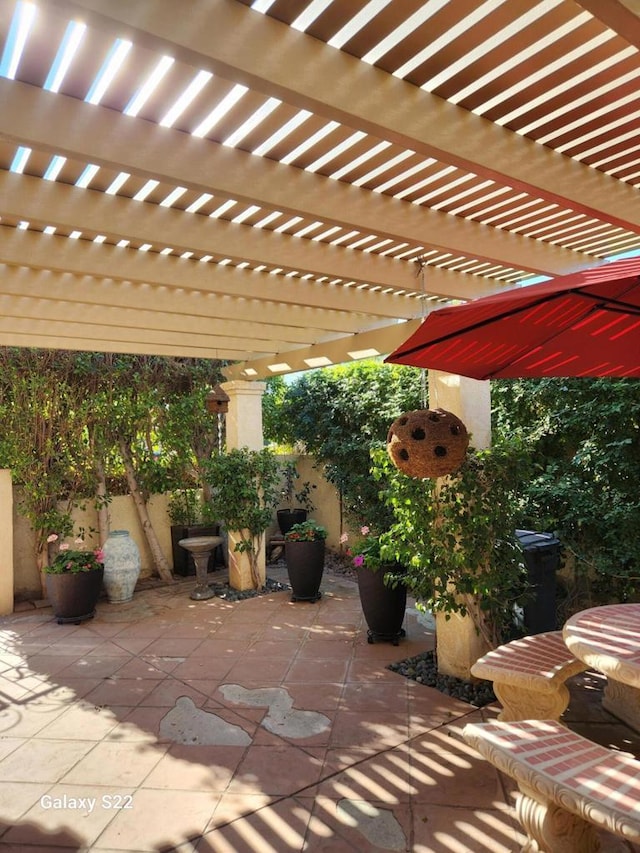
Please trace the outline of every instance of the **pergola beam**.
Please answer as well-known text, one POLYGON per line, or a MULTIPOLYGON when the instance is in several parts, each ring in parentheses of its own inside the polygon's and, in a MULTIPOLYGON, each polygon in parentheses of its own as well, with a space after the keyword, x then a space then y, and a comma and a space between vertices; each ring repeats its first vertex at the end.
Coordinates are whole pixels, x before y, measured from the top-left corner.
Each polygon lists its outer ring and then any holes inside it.
POLYGON ((151 179, 239 201, 310 218, 333 225, 403 242, 409 241, 474 258, 547 275, 565 274, 583 266, 583 259, 574 252, 395 199, 233 149, 168 128, 159 133, 154 124, 60 94, 55 94, 15 81, 0 79, 0 138, 23 145, 151 179))
MULTIPOLYGON (((108 234, 113 240, 124 239, 170 246, 177 251, 190 251, 275 267, 284 265, 303 274, 324 275, 379 287, 392 287, 415 293, 420 292, 411 265, 378 255, 348 250, 306 239, 301 239, 197 215, 185 215, 178 211, 140 202, 133 206, 130 201, 95 191, 0 171, 0 215, 69 230, 82 229, 108 234)), ((473 299, 496 291, 502 287, 498 282, 432 267, 428 271, 427 290, 429 294, 455 299, 473 299)), ((339 299, 341 309, 393 316, 405 316, 389 305, 389 300, 369 290, 355 291, 349 295, 341 288, 339 299)), ((291 300, 301 305, 309 297, 311 304, 332 307, 331 295, 326 293, 320 302, 312 288, 297 286, 294 278, 291 300)), ((266 292, 273 288, 280 300, 288 301, 289 279, 286 284, 264 285, 266 292)), ((130 271, 124 277, 137 278, 130 271)), ((192 284, 201 288, 203 282, 192 284)))
MULTIPOLYGON (((174 0, 110 0, 107 12, 102 0, 52 0, 63 9, 82 12, 101 27, 126 32, 147 47, 172 54, 189 63, 315 113, 492 180, 636 232, 640 231, 640 212, 634 188, 508 130, 326 44, 232 0, 195 0, 190 15, 176 15, 174 0)), ((638 0, 612 0, 618 11, 636 12, 638 0)))
MULTIPOLYGON (((20 297, 26 294, 34 298, 48 298, 71 302, 81 306, 87 303, 124 309, 150 310, 252 324, 269 324, 303 330, 319 339, 327 336, 354 333, 375 325, 376 319, 341 312, 307 308, 249 299, 235 299, 210 293, 169 288, 143 283, 116 280, 106 277, 81 276, 47 270, 37 270, 0 264, 0 293, 20 297)), ((241 276, 243 272, 228 268, 222 268, 233 278, 241 276)), ((244 348, 250 347, 251 341, 246 339, 244 348)))
POLYGON ((324 283, 316 283, 260 272, 158 254, 103 244, 98 246, 87 240, 71 240, 62 236, 42 234, 0 226, 0 261, 14 265, 27 264, 31 267, 101 277, 107 269, 111 278, 159 285, 169 288, 227 297, 275 302, 325 311, 347 311, 354 315, 402 318, 415 315, 419 309, 416 300, 382 298, 381 294, 324 283))

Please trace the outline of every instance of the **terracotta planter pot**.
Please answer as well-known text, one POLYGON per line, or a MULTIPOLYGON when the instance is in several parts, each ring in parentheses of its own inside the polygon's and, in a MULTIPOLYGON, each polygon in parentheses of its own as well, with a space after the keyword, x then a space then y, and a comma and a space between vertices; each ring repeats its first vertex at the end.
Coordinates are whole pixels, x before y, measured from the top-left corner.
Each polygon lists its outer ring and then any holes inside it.
POLYGON ((95 607, 102 589, 104 570, 102 566, 98 569, 87 572, 52 574, 46 574, 47 594, 52 606, 54 614, 59 624, 70 623, 80 624, 80 622, 93 618, 95 614, 95 607))
POLYGON ((292 590, 291 601, 317 601, 321 596, 319 589, 323 574, 325 550, 325 539, 320 540, 285 542, 285 556, 289 580, 292 590))
POLYGON ((376 573, 366 568, 360 567, 356 568, 360 598, 363 611, 368 627, 368 642, 385 641, 398 645, 400 638, 406 635, 402 627, 405 615, 407 590, 403 583, 394 588, 384 585, 384 575, 395 567, 386 567, 381 567, 376 573))

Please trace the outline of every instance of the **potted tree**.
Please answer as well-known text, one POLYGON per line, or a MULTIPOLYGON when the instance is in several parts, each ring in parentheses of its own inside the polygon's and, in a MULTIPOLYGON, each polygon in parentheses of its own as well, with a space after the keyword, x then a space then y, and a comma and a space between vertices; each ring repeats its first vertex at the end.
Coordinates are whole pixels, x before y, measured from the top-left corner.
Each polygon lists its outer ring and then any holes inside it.
MULTIPOLYGON (((405 583, 405 569, 390 556, 389 548, 383 545, 380 537, 375 535, 366 524, 360 528, 360 539, 350 551, 357 578, 360 601, 368 628, 367 638, 368 642, 387 641, 397 645, 406 632, 402 627, 405 615, 407 591, 405 583)), ((348 539, 345 533, 341 541, 348 539)))
MULTIPOLYGON (((220 524, 213 520, 211 505, 203 501, 200 490, 193 488, 182 488, 172 493, 168 503, 168 512, 171 528, 172 551, 174 572, 182 576, 194 575, 196 570, 192 555, 178 544, 181 539, 204 536, 218 536, 220 529, 220 524)), ((217 562, 224 563, 224 558, 216 548, 209 558, 208 570, 213 571, 217 562)))
MULTIPOLYGON (((95 616, 95 609, 102 587, 104 571, 103 554, 101 550, 77 550, 63 544, 50 564, 44 568, 47 592, 58 624, 71 623, 78 624, 95 616)), ((58 537, 53 533, 49 538, 49 542, 55 542, 58 537)))
POLYGON ((306 521, 308 515, 315 508, 311 497, 311 491, 317 487, 306 480, 300 488, 296 489, 296 481, 301 477, 294 460, 290 460, 285 463, 282 469, 283 482, 280 494, 281 501, 287 505, 278 509, 276 513, 279 527, 281 534, 285 535, 293 525, 306 521))
POLYGON ((292 588, 292 601, 317 601, 321 596, 319 589, 323 574, 325 551, 326 529, 311 518, 301 523, 293 525, 285 535, 285 558, 290 584, 292 588))
POLYGON ((250 451, 247 447, 214 454, 206 464, 206 475, 212 495, 212 517, 217 517, 228 531, 233 531, 238 538, 234 550, 248 556, 253 588, 257 589, 262 585, 258 563, 264 540, 265 533, 272 521, 273 513, 278 501, 279 465, 275 455, 267 449, 250 451))

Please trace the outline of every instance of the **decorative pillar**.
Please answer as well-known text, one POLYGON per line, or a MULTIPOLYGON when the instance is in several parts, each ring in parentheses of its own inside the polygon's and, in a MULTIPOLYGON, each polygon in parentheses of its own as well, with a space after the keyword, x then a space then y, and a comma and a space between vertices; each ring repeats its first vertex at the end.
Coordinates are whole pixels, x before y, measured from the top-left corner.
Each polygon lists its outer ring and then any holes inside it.
MULTIPOLYGON (((245 447, 251 450, 260 450, 264 447, 262 420, 262 398, 267 383, 242 380, 234 380, 221 384, 222 388, 229 397, 229 408, 226 417, 226 441, 228 449, 240 449, 245 447)), ((253 588, 252 574, 248 555, 234 550, 239 539, 238 532, 227 531, 228 546, 229 585, 233 588, 241 591, 253 588)), ((260 583, 264 584, 266 579, 266 568, 265 545, 263 541, 258 558, 258 572, 260 583)))
POLYGON ((14 602, 14 578, 13 555, 13 490, 10 470, 2 469, 0 473, 0 616, 13 614, 14 602))
MULTIPOLYGON (((470 435, 470 446, 478 450, 488 448, 491 442, 491 416, 490 383, 439 371, 429 371, 429 409, 442 408, 456 415, 463 421, 470 435)), ((469 680, 471 666, 489 649, 478 634, 471 618, 452 613, 448 620, 443 613, 437 612, 436 619, 437 653, 438 669, 442 674, 469 680)))
POLYGON ((227 447, 230 449, 247 447, 251 450, 260 450, 264 447, 262 420, 262 397, 266 388, 266 383, 241 380, 234 380, 220 385, 229 397, 229 408, 226 418, 226 435, 227 447))

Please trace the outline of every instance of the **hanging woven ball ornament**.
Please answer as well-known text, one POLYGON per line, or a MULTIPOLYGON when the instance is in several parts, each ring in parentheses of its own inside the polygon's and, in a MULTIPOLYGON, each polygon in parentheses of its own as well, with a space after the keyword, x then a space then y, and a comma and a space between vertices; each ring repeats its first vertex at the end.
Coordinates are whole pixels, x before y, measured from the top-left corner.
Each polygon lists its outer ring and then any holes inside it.
POLYGON ((454 472, 463 463, 469 442, 469 435, 463 422, 453 413, 441 409, 429 410, 408 411, 396 419, 390 427, 387 438, 387 451, 395 466, 404 473, 415 478, 437 478, 454 472))

